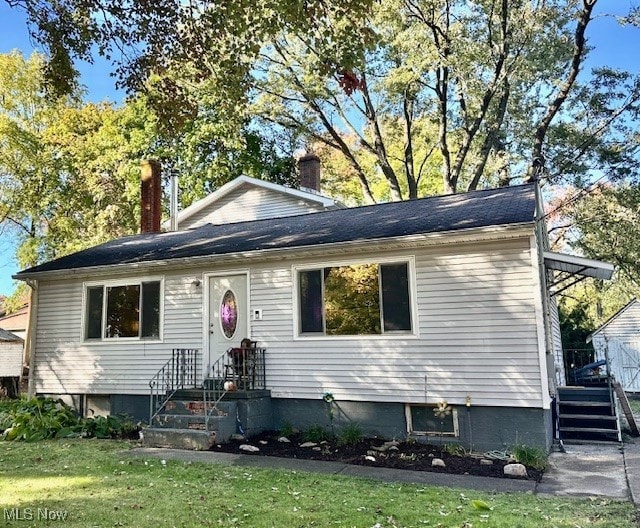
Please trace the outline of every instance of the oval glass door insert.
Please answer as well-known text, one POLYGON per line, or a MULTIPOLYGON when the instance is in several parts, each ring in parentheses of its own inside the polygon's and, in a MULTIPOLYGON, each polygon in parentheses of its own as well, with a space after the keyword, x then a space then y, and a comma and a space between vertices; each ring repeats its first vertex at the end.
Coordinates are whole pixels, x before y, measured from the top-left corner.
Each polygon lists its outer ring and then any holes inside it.
POLYGON ((236 296, 231 290, 227 290, 224 294, 222 298, 220 310, 220 320, 223 333, 226 338, 231 339, 235 334, 237 327, 238 310, 237 305, 236 296))

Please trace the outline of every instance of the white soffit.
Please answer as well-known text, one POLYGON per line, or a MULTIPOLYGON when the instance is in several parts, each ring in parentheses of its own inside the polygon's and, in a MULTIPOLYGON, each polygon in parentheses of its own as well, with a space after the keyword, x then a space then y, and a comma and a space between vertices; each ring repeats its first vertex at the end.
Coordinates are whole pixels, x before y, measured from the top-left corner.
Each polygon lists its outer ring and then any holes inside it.
POLYGON ((556 253, 546 251, 543 252, 544 262, 547 269, 558 271, 571 275, 579 275, 585 277, 589 277, 606 280, 611 279, 615 266, 607 262, 590 259, 566 254, 556 253))

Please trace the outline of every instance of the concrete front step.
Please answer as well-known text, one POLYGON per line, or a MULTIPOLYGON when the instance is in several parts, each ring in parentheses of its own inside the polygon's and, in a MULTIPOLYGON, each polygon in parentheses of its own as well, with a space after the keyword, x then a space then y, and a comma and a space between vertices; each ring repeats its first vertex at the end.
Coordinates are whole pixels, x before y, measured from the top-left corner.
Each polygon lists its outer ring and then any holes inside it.
MULTIPOLYGON (((187 432, 206 432, 207 429, 215 434, 215 443, 221 443, 228 442, 232 434, 236 433, 237 425, 237 402, 221 402, 214 408, 212 404, 207 406, 211 411, 208 418, 208 426, 205 422, 204 403, 201 401, 172 400, 165 405, 164 411, 154 417, 150 430, 159 431, 165 429, 171 431, 184 431, 188 436, 187 432)), ((156 439, 156 433, 152 432, 152 439, 156 439)), ((174 447, 192 449, 188 447, 182 447, 178 445, 174 447)), ((175 436, 169 436, 170 440, 175 436)))
POLYGON ((209 431, 163 428, 147 428, 142 431, 143 444, 148 447, 158 447, 193 450, 209 450, 215 445, 220 442, 216 431, 209 431))

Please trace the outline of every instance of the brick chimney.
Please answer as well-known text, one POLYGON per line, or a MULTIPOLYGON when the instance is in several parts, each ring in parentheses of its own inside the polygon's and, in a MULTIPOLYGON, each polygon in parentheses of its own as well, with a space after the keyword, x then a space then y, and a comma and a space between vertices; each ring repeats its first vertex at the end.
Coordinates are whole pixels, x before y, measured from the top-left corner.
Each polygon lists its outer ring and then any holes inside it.
POLYGON ((161 166, 157 161, 151 160, 143 160, 141 164, 141 222, 140 233, 155 233, 160 232, 161 216, 161 166))
POLYGON ((301 188, 317 192, 318 194, 320 191, 320 159, 314 154, 306 154, 298 159, 298 167, 300 183, 301 188))

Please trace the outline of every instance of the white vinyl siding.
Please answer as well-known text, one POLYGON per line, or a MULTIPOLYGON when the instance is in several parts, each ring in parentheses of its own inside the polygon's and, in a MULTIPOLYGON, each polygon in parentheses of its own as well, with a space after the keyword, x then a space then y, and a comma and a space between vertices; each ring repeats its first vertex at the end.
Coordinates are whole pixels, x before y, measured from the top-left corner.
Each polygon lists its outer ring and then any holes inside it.
MULTIPOLYGON (((336 338, 311 340, 295 339, 292 308, 293 285, 289 267, 275 270, 271 267, 254 268, 251 277, 252 309, 263 309, 263 320, 253 322, 252 337, 267 347, 267 381, 274 397, 319 398, 326 391, 332 392, 338 400, 375 401, 419 403, 443 400, 460 405, 470 396, 473 405, 538 407, 543 404, 538 337, 538 322, 534 306, 535 288, 539 288, 538 278, 531 265, 528 241, 517 242, 449 248, 448 255, 431 251, 406 252, 406 257, 415 253, 416 267, 419 337, 382 337, 336 338)), ((300 260, 290 264, 304 266, 315 262, 300 260)), ((357 258, 367 258, 361 252, 357 258)))
POLYGON ((23 351, 23 341, 0 341, 0 377, 18 377, 22 375, 23 351))
POLYGON ((625 391, 636 393, 640 392, 640 301, 634 300, 593 334, 592 340, 595 351, 596 360, 609 359, 612 373, 621 384, 625 391))
POLYGON ((179 230, 199 227, 207 223, 222 224, 298 215, 325 210, 323 206, 317 203, 309 202, 299 198, 261 188, 246 185, 233 191, 179 223, 179 230))
MULTIPOLYGON (((468 395, 472 405, 543 407, 540 357, 539 324, 535 308, 536 288, 540 288, 537 272, 533 267, 528 237, 500 242, 449 245, 438 248, 367 252, 360 248, 341 254, 340 259, 415 259, 415 275, 411 283, 416 289, 415 335, 341 337, 301 339, 294 336, 293 267, 321 265, 323 259, 298 257, 274 262, 242 262, 241 266, 250 270, 250 310, 262 310, 262 320, 251 321, 250 337, 266 348, 266 382, 274 397, 319 399, 326 390, 333 393, 337 400, 418 403, 446 400, 453 405, 464 405, 468 395)), ((164 331, 163 342, 82 343, 82 281, 41 281, 38 291, 40 300, 36 346, 36 391, 45 393, 148 394, 148 381, 168 358, 172 348, 203 348, 202 285, 192 285, 194 278, 223 271, 212 265, 193 271, 167 271, 164 276, 164 331)))
MULTIPOLYGON (((36 340, 36 367, 35 371, 36 389, 37 393, 58 394, 62 393, 75 394, 83 393, 104 394, 148 394, 148 381, 169 358, 173 348, 202 348, 202 288, 191 283, 198 275, 180 272, 176 274, 166 274, 164 282, 164 340, 143 340, 111 339, 100 342, 83 341, 81 327, 83 282, 70 280, 39 283, 36 340)), ((126 278, 136 279, 143 276, 132 276, 126 278)))
POLYGON ((560 386, 566 385, 566 375, 564 365, 564 356, 561 335, 561 329, 560 325, 559 314, 556 297, 555 296, 550 298, 551 333, 553 346, 553 356, 554 362, 553 366, 555 370, 555 383, 560 386))

